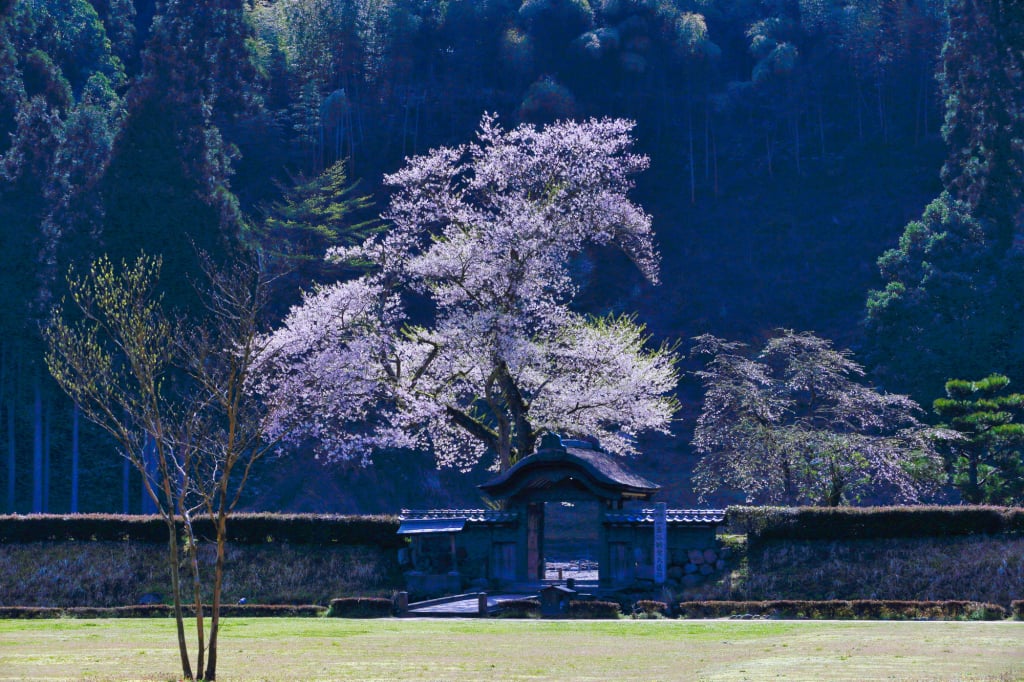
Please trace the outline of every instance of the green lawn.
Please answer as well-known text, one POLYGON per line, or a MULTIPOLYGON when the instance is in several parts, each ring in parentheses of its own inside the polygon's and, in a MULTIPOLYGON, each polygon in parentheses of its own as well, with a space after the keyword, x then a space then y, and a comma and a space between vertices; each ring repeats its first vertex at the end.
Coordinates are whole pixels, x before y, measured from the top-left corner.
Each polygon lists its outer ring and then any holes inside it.
MULTIPOLYGON (((392 619, 372 620, 241 618, 225 620, 221 643, 220 680, 758 680, 1024 680, 1024 622, 804 622, 782 621, 551 621, 392 619)), ((0 680, 88 679, 97 680, 171 680, 178 671, 172 621, 163 619, 0 621, 0 680)))

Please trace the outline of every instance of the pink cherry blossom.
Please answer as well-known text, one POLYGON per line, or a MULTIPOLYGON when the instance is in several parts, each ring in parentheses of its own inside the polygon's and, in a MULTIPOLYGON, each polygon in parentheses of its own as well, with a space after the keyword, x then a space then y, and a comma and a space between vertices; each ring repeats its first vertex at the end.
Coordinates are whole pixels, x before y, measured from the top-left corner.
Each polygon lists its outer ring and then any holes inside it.
POLYGON ((619 454, 635 454, 635 436, 646 431, 666 432, 675 409, 676 357, 671 346, 651 347, 643 327, 628 317, 585 317, 569 308, 578 290, 569 266, 594 246, 624 251, 651 283, 657 283, 659 262, 649 216, 627 198, 635 174, 647 168, 648 158, 631 153, 631 121, 605 119, 502 130, 495 116, 485 115, 474 142, 408 159, 405 167, 384 179, 395 191, 384 216, 392 226, 357 246, 330 251, 329 259, 370 261, 375 268, 360 280, 325 287, 307 296, 274 335, 260 390, 291 396, 279 424, 302 424, 289 437, 312 440, 328 458, 364 459, 375 446, 432 447, 440 465, 468 468, 488 453, 501 470, 530 453, 543 430, 599 438, 606 449, 619 454), (431 323, 415 326, 403 304, 412 296, 430 302, 431 323))

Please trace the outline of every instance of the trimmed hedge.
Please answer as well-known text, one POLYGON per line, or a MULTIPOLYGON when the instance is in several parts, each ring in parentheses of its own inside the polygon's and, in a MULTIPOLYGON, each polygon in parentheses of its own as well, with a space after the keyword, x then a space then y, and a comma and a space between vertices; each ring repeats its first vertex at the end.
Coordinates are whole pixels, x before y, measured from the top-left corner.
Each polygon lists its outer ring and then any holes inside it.
POLYGON ((935 601, 874 600, 829 600, 821 601, 799 600, 772 600, 768 601, 695 601, 681 602, 678 606, 681 618, 719 618, 741 615, 748 615, 792 619, 826 619, 833 620, 856 619, 895 620, 928 619, 935 620, 1001 620, 1006 618, 1007 612, 1004 607, 995 604, 957 600, 935 601))
POLYGON ((979 534, 1024 533, 1024 509, 992 506, 922 506, 900 507, 803 507, 797 508, 775 507, 750 507, 734 506, 727 509, 727 521, 733 531, 746 533, 751 541, 780 540, 837 540, 917 537, 957 536, 979 534))
POLYGON ((0 619, 27 619, 50 618, 59 618, 64 616, 65 609, 54 607, 9 606, 0 606, 0 619))
MULTIPOLYGON (((0 607, 0 619, 74 618, 87 619, 114 618, 173 618, 173 607, 165 604, 153 604, 116 607, 0 607)), ((247 604, 243 605, 221 605, 220 617, 319 617, 326 611, 325 607, 314 605, 280 605, 247 604)), ((184 615, 190 618, 194 616, 194 609, 189 605, 183 605, 184 615)), ((206 606, 205 615, 209 617, 209 606, 206 606)))
POLYGON ((665 602, 650 600, 639 600, 633 605, 632 614, 632 618, 654 618, 663 617, 668 615, 668 606, 665 602))
MULTIPOLYGON (((327 608, 319 605, 257 604, 229 604, 221 606, 221 617, 320 617, 326 613, 327 608)), ((190 608, 186 610, 191 614, 194 610, 190 608)), ((210 615, 207 609, 206 616, 210 615)))
MULTIPOLYGON (((273 542, 326 545, 332 544, 353 545, 369 545, 384 548, 399 548, 404 546, 404 539, 397 535, 399 522, 396 516, 349 516, 325 514, 296 514, 240 513, 231 516, 227 525, 229 542, 243 544, 257 544, 273 542)), ((0 515, 0 543, 22 543, 40 541, 114 541, 167 542, 167 526, 161 517, 154 515, 79 514, 75 515, 0 515)), ((215 530, 211 522, 206 518, 194 520, 193 527, 198 537, 211 539, 215 537, 215 530)))
POLYGON ((392 616, 394 608, 392 600, 380 597, 348 597, 332 599, 326 615, 330 617, 359 618, 375 618, 392 616))
POLYGON ((621 614, 620 605, 616 602, 593 600, 571 600, 568 604, 565 614, 567 618, 588 619, 617 619, 621 614))
POLYGON ((542 614, 541 609, 541 605, 538 599, 526 598, 528 599, 521 599, 505 600, 500 602, 501 609, 498 616, 508 618, 540 618, 542 614))
MULTIPOLYGON (((65 617, 87 619, 112 618, 155 618, 173 617, 173 607, 165 604, 148 604, 146 605, 134 605, 118 607, 71 607, 63 609, 61 615, 65 617)), ((186 612, 191 613, 191 610, 186 612)))
POLYGON ((1019 620, 1024 620, 1024 600, 1015 600, 1011 602, 1011 614, 1014 619, 1019 620))

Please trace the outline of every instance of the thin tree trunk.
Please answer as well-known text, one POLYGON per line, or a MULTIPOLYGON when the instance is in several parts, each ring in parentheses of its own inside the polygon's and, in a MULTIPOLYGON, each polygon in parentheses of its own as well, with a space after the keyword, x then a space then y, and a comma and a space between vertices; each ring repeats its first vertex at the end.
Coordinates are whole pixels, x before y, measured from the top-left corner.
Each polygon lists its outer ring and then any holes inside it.
POLYGON ((799 116, 795 115, 793 121, 793 123, 796 169, 798 175, 802 175, 801 154, 801 142, 800 135, 799 116))
POLYGON ((919 144, 922 136, 921 125, 921 115, 923 108, 923 83, 919 81, 915 102, 914 115, 914 141, 915 145, 919 144))
MULTIPOLYGON (((175 477, 168 463, 162 422, 158 419, 152 423, 152 430, 147 436, 146 443, 141 454, 144 459, 140 462, 143 475, 144 495, 163 517, 168 528, 169 538, 168 546, 171 571, 174 610, 180 658, 184 678, 190 680, 195 679, 189 657, 184 625, 184 616, 182 603, 180 567, 181 560, 178 542, 176 512, 180 501, 183 508, 183 496, 176 495, 172 487, 175 477), (149 469, 149 462, 145 460, 146 450, 150 450, 150 458, 159 477, 153 480, 159 487, 150 484, 149 469), (162 504, 158 494, 157 490, 164 498, 162 504)), ((150 407, 153 414, 160 414, 154 402, 150 407)), ((201 664, 197 676, 202 677, 201 664)))
POLYGON ((711 157, 710 142, 710 108, 709 99, 706 92, 705 94, 704 127, 704 142, 705 160, 704 167, 705 175, 704 179, 707 183, 710 179, 711 157))
POLYGON ((880 74, 877 81, 878 106, 877 104, 880 127, 882 134, 883 142, 888 143, 888 130, 885 112, 883 76, 880 74))
POLYGON ((314 163, 315 163, 314 173, 320 173, 324 168, 324 161, 327 154, 326 147, 324 122, 322 117, 318 117, 318 149, 314 163))
POLYGON ((80 412, 77 403, 73 405, 72 414, 71 473, 71 484, 70 511, 73 515, 79 512, 79 489, 80 431, 79 426, 80 412))
POLYGON ((190 515, 187 509, 181 508, 180 514, 189 544, 189 550, 188 555, 193 585, 193 599, 195 612, 197 645, 198 650, 197 657, 196 673, 199 678, 213 680, 209 675, 209 669, 204 670, 204 658, 206 654, 206 646, 204 628, 204 612, 203 608, 200 570, 198 558, 198 546, 190 515))
POLYGON ((412 154, 418 154, 418 143, 420 127, 420 113, 421 97, 417 95, 414 111, 413 136, 412 154))
MULTIPOLYGON (((180 659, 184 678, 188 680, 194 680, 191 664, 188 653, 184 627, 184 619, 181 599, 180 576, 180 559, 177 538, 176 525, 174 521, 173 508, 171 508, 165 521, 168 527, 169 538, 168 547, 170 563, 173 598, 173 608, 175 616, 180 659)), ((169 485, 165 480, 165 486, 169 485)))
MULTIPOLYGON (((5 404, 5 398, 7 394, 8 365, 7 348, 6 344, 0 344, 0 415, 2 415, 2 411, 5 404)), ((14 470, 13 463, 9 461, 8 466, 7 508, 9 513, 13 513, 14 470)))
POLYGON ((823 102, 819 91, 818 108, 819 138, 821 159, 824 161, 826 154, 825 136, 823 116, 823 102))
POLYGON ((130 471, 131 465, 127 456, 125 456, 122 468, 122 513, 126 515, 131 514, 130 501, 130 471))
POLYGON ((409 114, 411 102, 411 90, 406 96, 405 106, 403 108, 403 115, 402 132, 401 136, 402 140, 402 152, 404 158, 408 156, 407 150, 408 142, 409 114))
POLYGON ((688 114, 688 142, 689 164, 690 186, 690 196, 691 204, 696 204, 695 189, 695 166, 694 147, 692 102, 688 96, 687 110, 688 114))
POLYGON ((43 414, 43 512, 47 514, 50 510, 50 495, 52 470, 51 453, 51 406, 49 400, 47 400, 43 414))
POLYGON ((226 491, 222 490, 220 508, 216 520, 216 558, 215 562, 209 649, 209 655, 206 680, 215 681, 216 673, 220 609, 225 560, 226 530, 226 522, 225 497, 226 491))
MULTIPOLYGON (((141 454, 142 466, 142 478, 152 480, 155 472, 155 464, 154 460, 155 456, 155 442, 153 436, 148 436, 146 440, 141 454)), ((147 482, 143 479, 140 510, 142 514, 155 514, 158 510, 158 505, 146 491, 147 482)), ((173 497, 167 499, 168 508, 172 510, 173 514, 174 504, 173 497)))
POLYGON ((16 510, 16 487, 15 483, 16 471, 16 445, 15 422, 14 400, 12 396, 7 405, 8 454, 8 476, 7 501, 8 513, 14 514, 16 510))
POLYGON ((43 410, 39 375, 35 375, 33 386, 33 480, 32 513, 39 513, 43 511, 43 440, 42 415, 43 410))
POLYGON ((929 135, 929 88, 930 74, 927 69, 923 69, 922 80, 922 112, 923 134, 925 138, 929 135))
POLYGON ((717 139, 714 130, 711 131, 711 139, 713 154, 713 174, 714 180, 713 184, 714 190, 714 195, 716 199, 719 197, 719 180, 717 156, 717 139))
POLYGON ((12 514, 16 512, 16 478, 17 470, 16 427, 15 408, 17 397, 17 381, 20 369, 15 359, 13 351, 7 354, 8 347, 5 347, 3 363, 4 373, 9 380, 3 383, 7 394, 7 443, 8 447, 7 476, 7 511, 12 514), (14 366, 8 370, 8 361, 14 366))
POLYGON ((859 81, 858 80, 857 89, 857 111, 858 133, 858 140, 864 140, 863 110, 863 98, 862 89, 859 81))

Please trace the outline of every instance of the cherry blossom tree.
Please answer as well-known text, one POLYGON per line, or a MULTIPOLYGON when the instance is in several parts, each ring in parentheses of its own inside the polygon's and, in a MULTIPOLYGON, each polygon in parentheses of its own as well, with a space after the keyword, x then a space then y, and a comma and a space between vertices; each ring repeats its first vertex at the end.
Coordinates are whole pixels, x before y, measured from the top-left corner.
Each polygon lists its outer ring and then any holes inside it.
POLYGON ((626 253, 650 283, 657 283, 659 262, 648 215, 627 198, 635 174, 648 167, 648 158, 631 152, 632 122, 608 119, 503 129, 494 116, 484 116, 475 142, 409 159, 403 169, 385 179, 395 190, 385 217, 392 226, 356 246, 331 250, 329 259, 370 263, 373 271, 357 280, 321 287, 293 309, 269 344, 275 361, 267 363, 259 390, 289 397, 281 423, 293 423, 298 411, 305 426, 289 436, 314 440, 329 459, 365 458, 374 446, 432 447, 441 465, 469 468, 488 452, 502 471, 532 451, 544 430, 599 438, 605 450, 619 454, 635 454, 634 436, 647 431, 667 432, 675 409, 676 355, 672 345, 651 346, 645 328, 630 316, 587 317, 569 308, 578 290, 572 268, 594 248, 614 248, 626 253))
POLYGON ((694 473, 695 488, 704 495, 723 488, 743 491, 751 502, 836 505, 852 502, 867 494, 893 496, 901 501, 914 502, 942 479, 941 460, 934 441, 956 437, 945 430, 929 428, 918 421, 919 406, 906 395, 882 393, 860 383, 865 371, 846 350, 836 350, 829 341, 810 334, 785 330, 756 354, 748 353, 745 345, 706 335, 697 338, 693 353, 707 358, 705 369, 696 373, 705 386, 705 400, 692 444, 703 456, 694 473))

